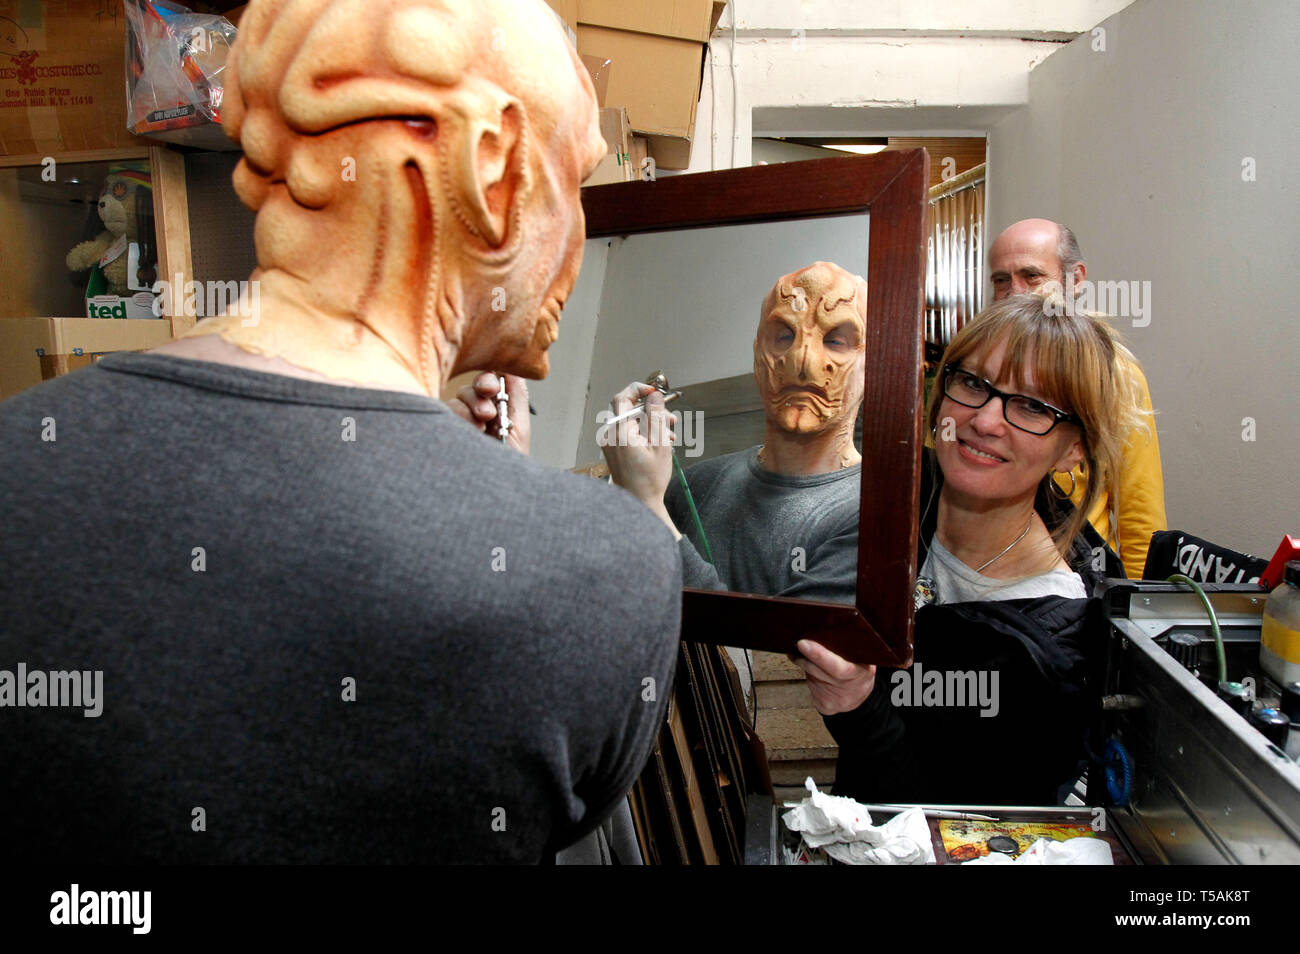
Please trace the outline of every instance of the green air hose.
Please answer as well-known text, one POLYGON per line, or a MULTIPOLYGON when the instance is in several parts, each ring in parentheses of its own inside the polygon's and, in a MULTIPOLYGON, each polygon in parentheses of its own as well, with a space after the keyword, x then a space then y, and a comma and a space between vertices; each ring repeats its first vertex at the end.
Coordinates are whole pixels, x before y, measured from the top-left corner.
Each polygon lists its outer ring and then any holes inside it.
POLYGON ((1223 683, 1227 682, 1227 673, 1225 649, 1217 616, 1209 600, 1202 587, 1195 581, 1183 574, 1174 574, 1167 578, 1168 582, 1185 584, 1191 587, 1199 598, 1209 618, 1216 645, 1218 669, 1218 682, 1223 683))
POLYGON ((689 508, 695 528, 698 532, 703 549, 703 555, 710 564, 714 564, 714 559, 691 492, 684 472, 675 453, 673 459, 674 468, 685 494, 685 498, 689 508))

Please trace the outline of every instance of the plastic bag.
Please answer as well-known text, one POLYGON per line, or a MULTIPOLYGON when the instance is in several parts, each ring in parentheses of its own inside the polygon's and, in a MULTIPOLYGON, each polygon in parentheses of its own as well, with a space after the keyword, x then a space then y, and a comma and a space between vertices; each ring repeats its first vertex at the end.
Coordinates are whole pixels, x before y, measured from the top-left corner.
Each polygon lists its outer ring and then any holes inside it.
POLYGON ((234 26, 221 16, 194 13, 187 8, 164 0, 124 0, 127 17, 126 57, 127 127, 134 134, 208 148, 235 148, 220 131, 220 114, 224 89, 222 74, 237 32, 234 26))

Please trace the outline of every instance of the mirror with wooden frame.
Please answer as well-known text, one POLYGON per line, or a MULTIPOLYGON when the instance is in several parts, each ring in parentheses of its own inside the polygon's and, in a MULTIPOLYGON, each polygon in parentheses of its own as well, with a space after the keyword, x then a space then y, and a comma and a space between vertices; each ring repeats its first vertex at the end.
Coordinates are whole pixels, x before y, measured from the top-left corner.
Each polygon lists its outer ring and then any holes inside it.
MULTIPOLYGON (((632 243, 644 235, 635 255, 660 255, 673 261, 659 267, 658 278, 622 288, 576 288, 565 315, 586 294, 594 327, 576 331, 568 345, 595 352, 595 315, 602 321, 621 295, 660 307, 671 327, 649 329, 644 341, 676 334, 707 355, 720 349, 706 337, 710 309, 683 320, 672 289, 705 287, 709 275, 724 276, 736 270, 751 248, 793 245, 789 268, 774 263, 755 277, 735 307, 743 311, 751 329, 765 292, 778 277, 819 259, 833 261, 868 280, 858 551, 855 604, 828 603, 744 593, 685 589, 683 599, 683 639, 769 651, 791 652, 799 638, 814 638, 850 661, 902 665, 910 663, 918 525, 923 349, 922 335, 928 159, 924 150, 906 150, 600 186, 583 189, 589 255, 595 240, 632 243), (795 234, 820 235, 821 249, 786 240, 795 234), (682 233, 709 230, 704 242, 682 233)), ((649 343, 634 346, 628 359, 644 373, 657 364, 654 347, 649 343)), ((588 402, 608 401, 599 384, 569 379, 568 386, 588 402)), ((753 359, 751 337, 725 346, 753 359)), ((593 382, 608 368, 589 357, 593 382)), ((671 384, 691 392, 690 380, 672 378, 671 384)))

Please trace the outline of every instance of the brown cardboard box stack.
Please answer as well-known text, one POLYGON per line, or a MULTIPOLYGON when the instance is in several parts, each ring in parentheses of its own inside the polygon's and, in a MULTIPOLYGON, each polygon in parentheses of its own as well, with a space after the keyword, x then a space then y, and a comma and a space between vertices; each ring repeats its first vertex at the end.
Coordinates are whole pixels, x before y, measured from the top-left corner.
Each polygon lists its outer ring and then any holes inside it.
POLYGON ((726 6, 721 0, 650 0, 633 4, 622 0, 578 0, 578 52, 610 61, 608 87, 605 105, 626 107, 633 132, 646 138, 648 150, 658 166, 667 169, 685 169, 688 165, 701 84, 705 48, 726 6))
MULTIPOLYGON (((600 106, 626 109, 631 131, 645 139, 645 147, 661 169, 687 169, 701 85, 705 48, 725 9, 725 0, 643 0, 635 3, 624 0, 547 0, 570 25, 576 21, 578 49, 586 63, 603 65, 601 80, 608 85, 600 106)), ((634 157, 638 146, 630 141, 628 153, 634 157)))
POLYGON ((25 0, 0 0, 0 155, 46 156, 69 152, 148 144, 126 132, 124 18, 121 2, 106 3, 101 0, 63 0, 57 3, 36 3, 25 0))

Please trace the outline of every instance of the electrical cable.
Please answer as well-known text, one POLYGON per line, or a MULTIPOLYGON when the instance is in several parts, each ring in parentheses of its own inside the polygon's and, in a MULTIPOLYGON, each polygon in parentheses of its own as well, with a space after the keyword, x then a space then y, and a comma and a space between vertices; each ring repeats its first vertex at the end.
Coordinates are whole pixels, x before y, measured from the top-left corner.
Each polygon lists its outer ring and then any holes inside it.
POLYGON ((1180 583, 1190 586, 1199 598, 1209 618, 1211 629, 1215 639, 1218 669, 1218 682, 1223 683, 1227 682, 1226 656, 1220 626, 1214 609, 1203 589, 1198 583, 1187 576, 1182 574, 1174 574, 1167 578, 1167 582, 1180 583))
POLYGON ((737 0, 731 0, 731 35, 730 66, 733 104, 731 146, 730 153, 730 168, 736 168, 735 158, 736 148, 739 133, 738 120, 738 85, 737 74, 738 66, 736 58, 736 40, 737 0))
POLYGON ((710 115, 710 171, 716 171, 717 119, 717 88, 716 55, 710 37, 709 49, 711 106, 710 115))

